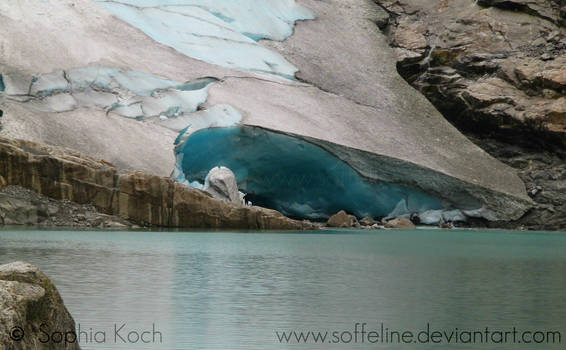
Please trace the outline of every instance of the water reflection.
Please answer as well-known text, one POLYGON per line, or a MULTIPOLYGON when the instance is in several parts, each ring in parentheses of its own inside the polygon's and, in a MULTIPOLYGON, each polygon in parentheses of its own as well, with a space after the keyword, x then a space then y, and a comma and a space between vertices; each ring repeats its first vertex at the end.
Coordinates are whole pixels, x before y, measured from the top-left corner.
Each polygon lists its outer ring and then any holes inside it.
MULTIPOLYGON (((374 349, 372 344, 278 344, 274 330, 353 331, 355 322, 367 322, 366 329, 377 329, 382 322, 391 329, 420 331, 427 323, 439 330, 517 327, 524 330, 559 329, 566 342, 566 298, 563 292, 566 287, 566 235, 545 233, 529 234, 507 232, 383 231, 372 233, 296 234, 102 232, 82 232, 0 231, 0 263, 23 260, 36 264, 53 278, 71 312, 84 331, 108 330, 105 344, 82 343, 82 349, 374 349), (163 335, 163 344, 123 344, 114 342, 113 325, 126 324, 126 329, 151 330, 153 323, 163 335)), ((453 349, 455 345, 422 344, 396 345, 379 344, 382 349, 453 349)), ((531 346, 521 343, 523 349, 561 348, 557 345, 531 346)), ((496 345, 466 345, 471 349, 486 349, 496 345)), ((516 344, 497 345, 503 349, 516 349, 516 344)))

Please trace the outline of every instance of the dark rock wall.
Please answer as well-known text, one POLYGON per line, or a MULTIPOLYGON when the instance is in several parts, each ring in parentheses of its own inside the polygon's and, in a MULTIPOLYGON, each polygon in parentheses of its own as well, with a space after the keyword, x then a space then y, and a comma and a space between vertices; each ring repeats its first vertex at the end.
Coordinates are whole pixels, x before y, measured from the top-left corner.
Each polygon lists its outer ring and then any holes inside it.
POLYGON ((508 225, 539 229, 566 229, 566 187, 564 171, 566 160, 566 2, 562 0, 479 0, 374 0, 377 4, 389 13, 388 25, 382 26, 397 54, 397 69, 405 79, 425 95, 448 120, 477 144, 493 156, 516 169, 537 206, 517 222, 508 225))

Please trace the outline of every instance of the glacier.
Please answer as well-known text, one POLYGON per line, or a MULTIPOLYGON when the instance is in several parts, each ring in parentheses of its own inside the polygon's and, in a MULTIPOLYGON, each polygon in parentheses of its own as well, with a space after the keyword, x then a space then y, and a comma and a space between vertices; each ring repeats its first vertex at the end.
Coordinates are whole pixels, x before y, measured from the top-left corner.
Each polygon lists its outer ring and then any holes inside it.
POLYGON ((449 204, 426 194, 422 191, 398 184, 373 182, 363 178, 351 167, 322 148, 299 138, 255 127, 245 126, 207 128, 191 133, 190 137, 178 140, 177 152, 180 156, 180 170, 174 174, 179 182, 188 182, 197 187, 205 180, 209 170, 217 166, 225 166, 232 170, 236 176, 239 188, 249 196, 253 204, 275 209, 293 218, 321 219, 326 218, 342 209, 357 216, 385 217, 394 211, 396 216, 431 210, 450 209, 449 204), (399 211, 400 202, 404 209, 399 211))
POLYGON ((120 116, 140 120, 156 117, 160 117, 164 120, 197 111, 198 107, 206 101, 208 85, 218 80, 214 78, 203 78, 183 83, 161 78, 150 74, 135 71, 104 67, 85 67, 62 71, 58 71, 33 77, 30 82, 21 77, 12 77, 8 83, 6 95, 10 98, 18 97, 17 86, 29 85, 29 91, 25 96, 24 105, 36 110, 52 113, 58 113, 70 111, 80 108, 98 108, 120 116))
POLYGON ((207 62, 226 67, 273 74, 292 80, 298 69, 276 52, 258 44, 259 39, 283 40, 292 34, 295 21, 300 20, 314 19, 314 13, 290 0, 264 0, 260 2, 252 0, 121 0, 108 1, 104 0, 94 0, 105 6, 109 11, 122 20, 141 30, 158 42, 167 45, 188 56, 207 62))
MULTIPOLYGON (((199 147, 180 150, 195 135, 217 128, 248 127, 263 129, 304 142, 307 149, 314 145, 324 159, 312 172, 324 174, 323 168, 335 164, 343 165, 355 180, 344 182, 365 201, 372 196, 363 193, 384 193, 388 199, 379 211, 370 205, 371 210, 389 215, 421 210, 425 221, 448 217, 474 216, 490 220, 509 220, 521 217, 532 205, 521 180, 513 170, 490 157, 449 124, 422 95, 407 84, 396 72, 394 53, 383 34, 373 23, 380 10, 372 1, 266 0, 170 0, 133 0, 99 1, 87 0, 29 1, 24 11, 17 0, 7 0, 0 3, 3 17, 0 27, 8 40, 3 43, 0 67, 4 89, 0 94, 0 107, 3 111, 1 135, 68 147, 111 162, 123 169, 134 169, 165 176, 172 174, 183 182, 196 179, 202 183, 202 176, 184 178, 183 164, 200 153, 199 147), (417 192, 428 195, 423 205, 413 207, 417 192), (296 24, 297 20, 313 18, 317 18, 296 24)), ((279 205, 290 213, 323 215, 330 205, 313 198, 283 199, 279 205)), ((353 212, 365 212, 352 204, 353 212)), ((277 161, 278 153, 268 155, 277 161)), ((297 192, 307 193, 308 186, 297 192)))

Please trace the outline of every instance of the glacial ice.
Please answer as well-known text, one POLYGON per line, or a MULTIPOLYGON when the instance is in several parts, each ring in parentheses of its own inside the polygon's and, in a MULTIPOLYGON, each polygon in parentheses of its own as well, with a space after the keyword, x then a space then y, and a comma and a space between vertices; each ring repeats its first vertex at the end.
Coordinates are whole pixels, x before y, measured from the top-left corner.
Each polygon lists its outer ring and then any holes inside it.
POLYGON ((46 97, 42 99, 30 101, 27 105, 31 108, 36 110, 43 111, 51 113, 56 113, 67 112, 73 110, 77 108, 77 104, 75 99, 69 94, 65 93, 66 94, 59 94, 46 97))
POLYGON ((297 4, 292 0, 236 0, 116 0, 112 1, 94 0, 101 3, 117 17, 141 30, 158 42, 165 44, 188 56, 207 62, 227 67, 273 74, 292 79, 297 69, 277 53, 261 46, 257 41, 261 39, 283 40, 292 34, 295 21, 300 20, 313 19, 314 15, 311 11, 297 4))
POLYGON ((119 89, 130 91, 139 96, 149 96, 156 90, 175 87, 182 84, 177 82, 161 78, 141 72, 102 67, 87 67, 70 70, 66 75, 74 90, 100 89, 108 91, 119 89))
POLYGON ((30 94, 37 96, 46 96, 51 94, 55 91, 70 91, 70 82, 66 80, 64 71, 58 71, 53 73, 40 76, 41 77, 34 78, 30 90, 30 94))
MULTIPOLYGON (((242 118, 241 113, 230 105, 219 104, 215 105, 208 109, 196 112, 189 115, 185 115, 172 119, 162 120, 161 125, 172 130, 180 133, 175 142, 176 148, 176 164, 172 176, 179 182, 195 188, 204 189, 204 178, 190 181, 186 180, 182 165, 185 154, 191 151, 185 147, 187 141, 192 134, 200 130, 211 128, 223 128, 235 126, 241 122, 242 118)), ((193 148, 192 152, 196 154, 197 153, 193 148)), ((193 153, 192 157, 196 157, 193 153)))
POLYGON ((372 183, 364 179, 348 165, 323 149, 299 138, 273 132, 260 128, 245 126, 202 129, 181 140, 176 150, 179 168, 173 174, 181 182, 203 182, 209 170, 217 166, 226 166, 234 172, 241 190, 251 195, 251 201, 256 205, 272 208, 292 217, 315 219, 326 218, 340 210, 344 210, 357 216, 384 217, 395 211, 399 215, 432 210, 449 209, 448 205, 417 190, 400 185, 387 183, 372 183))
POLYGON ((197 111, 198 107, 206 101, 208 95, 207 90, 209 84, 218 81, 214 78, 205 78, 183 83, 165 79, 141 72, 101 67, 87 67, 63 71, 59 71, 38 76, 31 79, 22 77, 14 77, 7 82, 6 94, 12 97, 15 93, 26 95, 29 101, 23 101, 31 108, 46 112, 64 112, 80 108, 89 108, 96 107, 124 117, 140 119, 155 117, 176 117, 197 111), (29 92, 23 89, 27 84, 29 92))

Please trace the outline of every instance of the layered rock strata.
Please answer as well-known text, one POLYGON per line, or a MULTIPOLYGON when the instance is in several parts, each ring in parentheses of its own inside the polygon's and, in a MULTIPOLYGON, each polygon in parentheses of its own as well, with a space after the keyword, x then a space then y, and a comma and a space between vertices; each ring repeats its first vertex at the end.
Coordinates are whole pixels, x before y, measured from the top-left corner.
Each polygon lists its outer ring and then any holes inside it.
POLYGON ((105 214, 114 215, 141 225, 169 227, 222 228, 247 229, 300 229, 313 228, 311 224, 292 220, 275 211, 258 207, 249 207, 223 202, 213 198, 207 193, 181 184, 170 178, 157 176, 139 172, 120 173, 112 164, 83 155, 78 152, 62 148, 38 144, 33 142, 0 138, 0 182, 9 185, 15 185, 31 189, 43 195, 56 199, 65 199, 81 204, 91 204, 105 214))

